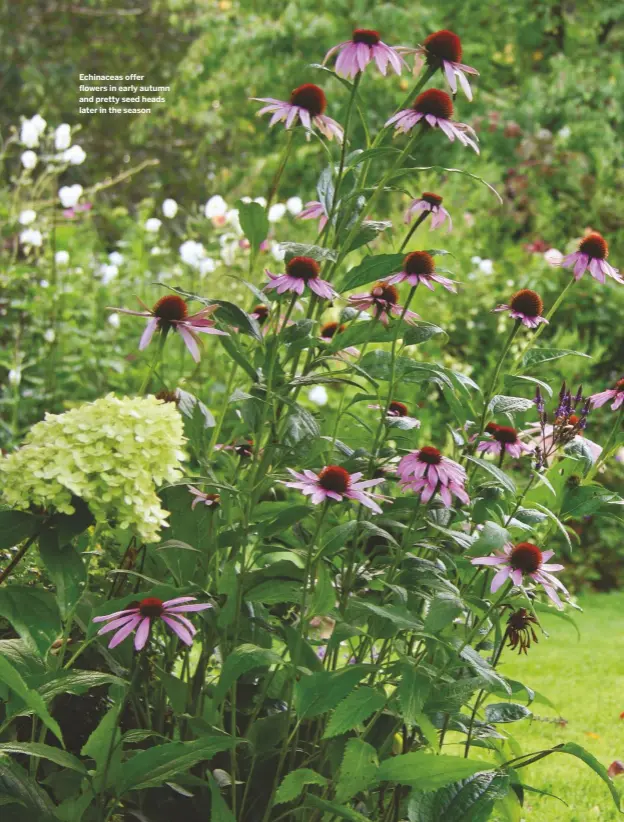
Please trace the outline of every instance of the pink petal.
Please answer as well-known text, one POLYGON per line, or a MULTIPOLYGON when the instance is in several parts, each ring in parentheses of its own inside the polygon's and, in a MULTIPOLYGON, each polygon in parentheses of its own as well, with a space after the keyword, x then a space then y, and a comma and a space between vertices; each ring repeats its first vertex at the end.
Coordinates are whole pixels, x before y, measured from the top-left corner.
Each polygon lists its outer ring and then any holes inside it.
POLYGON ((134 642, 135 650, 139 651, 142 650, 146 643, 149 636, 150 631, 151 619, 148 617, 144 617, 138 626, 134 642))

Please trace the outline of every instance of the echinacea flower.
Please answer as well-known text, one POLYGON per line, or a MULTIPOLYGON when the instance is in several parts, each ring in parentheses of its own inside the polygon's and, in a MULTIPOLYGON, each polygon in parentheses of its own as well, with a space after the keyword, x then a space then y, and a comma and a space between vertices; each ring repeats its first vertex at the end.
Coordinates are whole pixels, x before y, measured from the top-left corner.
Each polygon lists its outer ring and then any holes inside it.
POLYGON ((257 117, 267 113, 273 113, 269 124, 270 128, 277 122, 285 121, 285 128, 289 129, 298 119, 307 132, 307 139, 310 140, 310 133, 314 125, 329 141, 334 137, 341 143, 343 139, 343 129, 336 121, 324 114, 327 103, 324 91, 319 87, 313 84, 303 84, 292 91, 289 102, 283 101, 273 98, 253 98, 251 99, 269 104, 257 112, 257 117))
POLYGON ((276 289, 278 294, 289 292, 302 295, 306 286, 318 296, 324 299, 331 299, 336 295, 329 282, 320 279, 319 274, 320 270, 318 262, 312 258, 303 256, 292 257, 287 263, 285 273, 281 275, 274 274, 267 269, 265 270, 271 282, 265 286, 265 290, 276 289))
POLYGON ((191 509, 194 510, 197 504, 201 503, 208 507, 218 507, 220 504, 220 495, 216 493, 206 493, 202 491, 194 486, 189 485, 188 490, 194 497, 193 501, 191 505, 191 509))
POLYGON ((287 486, 299 490, 305 495, 311 497, 312 504, 319 504, 328 500, 341 501, 346 498, 359 502, 376 513, 382 513, 382 510, 375 500, 385 500, 384 496, 364 490, 384 482, 384 478, 372 479, 361 481, 362 472, 351 474, 342 467, 335 465, 329 465, 322 469, 318 475, 307 469, 300 473, 288 468, 289 472, 296 480, 282 483, 287 486))
POLYGON ((444 91, 437 89, 429 89, 418 95, 411 108, 402 110, 397 113, 386 122, 386 126, 395 125, 395 129, 400 133, 406 133, 410 131, 420 122, 433 128, 438 127, 452 143, 457 139, 465 146, 470 146, 478 155, 479 151, 476 141, 476 135, 473 129, 466 124, 455 122, 450 119, 453 113, 453 103, 451 97, 444 91))
POLYGON ((538 619, 525 608, 521 608, 516 611, 512 612, 507 621, 507 626, 506 633, 509 643, 508 647, 514 650, 518 649, 519 654, 526 654, 531 645, 531 641, 538 643, 538 639, 533 625, 538 625, 538 619))
POLYGON ((389 66, 400 76, 403 60, 396 50, 382 42, 379 32, 369 29, 354 29, 352 39, 339 44, 331 48, 327 53, 323 61, 323 66, 331 56, 338 52, 335 68, 337 74, 348 79, 355 78, 358 73, 363 72, 367 65, 374 60, 381 74, 385 76, 389 66))
POLYGON ((260 326, 264 325, 269 316, 270 311, 269 307, 265 304, 259 304, 254 307, 252 312, 250 314, 251 317, 256 320, 260 326))
POLYGON ((476 450, 488 454, 500 455, 503 451, 507 453, 513 458, 520 458, 523 453, 529 453, 533 451, 533 448, 520 441, 517 430, 512 427, 499 425, 495 423, 489 423, 486 430, 489 435, 490 439, 480 442, 476 450))
POLYGON ((319 219, 319 232, 323 229, 327 223, 329 218, 323 203, 319 201, 308 201, 303 207, 297 216, 298 219, 306 220, 309 219, 319 219))
POLYGON ((614 411, 618 410, 624 402, 624 378, 617 380, 614 388, 603 391, 590 396, 590 402, 594 408, 599 408, 611 400, 614 400, 610 408, 614 411))
POLYGON ((435 270, 435 262, 431 254, 425 251, 415 251, 405 255, 402 271, 390 277, 387 281, 388 285, 405 282, 414 287, 421 283, 432 291, 434 290, 432 283, 436 282, 452 293, 456 293, 455 281, 438 274, 435 270))
POLYGON ((562 570, 564 566, 557 564, 548 564, 548 560, 555 554, 552 550, 542 552, 540 548, 532 543, 522 542, 514 546, 510 543, 506 544, 501 552, 492 556, 477 557, 472 559, 470 564, 496 567, 498 569, 494 576, 491 586, 491 593, 495 592, 509 579, 514 585, 519 587, 523 584, 525 575, 538 584, 542 585, 548 596, 560 610, 563 606, 555 589, 561 590, 565 596, 569 596, 568 592, 563 585, 553 574, 562 570))
MULTIPOLYGON (((388 406, 386 417, 387 423, 391 425, 395 424, 404 429, 420 428, 421 422, 417 419, 409 416, 408 408, 404 403, 397 401, 391 401, 388 406)), ((385 407, 378 404, 369 404, 368 408, 374 410, 384 410, 385 407)))
POLYGON ((589 270, 592 277, 602 284, 606 283, 606 275, 620 283, 624 283, 624 279, 619 275, 619 271, 611 266, 607 261, 608 253, 608 244, 599 232, 592 232, 581 240, 577 251, 564 257, 560 264, 564 267, 574 266, 574 276, 577 281, 581 278, 585 271, 589 270))
MULTIPOLYGON (((330 342, 334 337, 343 333, 346 329, 345 325, 334 321, 330 321, 321 326, 319 334, 321 339, 325 342, 330 342)), ((347 354, 358 357, 359 353, 358 349, 353 346, 348 346, 348 347, 340 349, 340 353, 347 354)))
POLYGON ((491 310, 494 312, 508 311, 510 316, 514 319, 520 321, 528 328, 536 328, 542 323, 547 324, 548 320, 542 316, 543 308, 543 302, 539 294, 529 289, 523 289, 514 294, 511 299, 509 304, 502 304, 491 310))
POLYGON ((108 622, 105 626, 98 631, 98 635, 116 631, 108 646, 113 649, 136 629, 134 644, 135 650, 140 651, 145 645, 148 639, 154 622, 161 619, 186 645, 191 645, 196 629, 184 613, 201 611, 213 607, 207 603, 195 603, 196 597, 184 596, 165 601, 152 597, 145 598, 132 607, 106 615, 93 618, 93 622, 108 622))
POLYGON ((466 470, 458 463, 442 455, 437 448, 430 446, 425 446, 420 449, 408 454, 402 458, 397 468, 397 473, 401 481, 401 488, 410 490, 419 495, 423 503, 428 503, 437 491, 445 506, 450 507, 452 503, 452 495, 456 496, 460 501, 466 504, 470 501, 464 487, 467 480, 466 470))
POLYGON ((428 65, 442 70, 453 94, 457 94, 457 79, 468 100, 472 101, 472 91, 466 75, 478 75, 479 73, 476 69, 460 62, 462 55, 462 47, 460 37, 453 32, 448 30, 440 30, 429 35, 423 42, 422 46, 418 47, 414 52, 424 56, 428 65))
POLYGON ((208 306, 189 316, 186 302, 180 297, 176 295, 167 295, 161 298, 151 310, 140 300, 146 311, 141 312, 120 308, 116 308, 112 310, 131 315, 146 317, 148 321, 139 344, 139 350, 144 350, 150 342, 154 334, 158 329, 164 336, 172 329, 179 333, 196 363, 200 361, 198 332, 203 333, 229 336, 228 333, 214 328, 215 323, 207 317, 218 309, 217 305, 208 306))
POLYGON ((348 298, 348 305, 361 311, 371 310, 371 314, 384 325, 388 325, 390 315, 403 316, 404 321, 411 322, 420 318, 417 313, 409 310, 404 312, 404 308, 398 302, 399 297, 398 290, 388 282, 380 281, 368 292, 353 295, 348 298))
POLYGON ((443 199, 440 195, 430 192, 423 192, 420 198, 413 200, 404 215, 404 223, 409 224, 415 214, 431 212, 431 229, 434 230, 441 226, 445 221, 448 221, 448 232, 452 231, 452 220, 450 214, 442 205, 443 199))

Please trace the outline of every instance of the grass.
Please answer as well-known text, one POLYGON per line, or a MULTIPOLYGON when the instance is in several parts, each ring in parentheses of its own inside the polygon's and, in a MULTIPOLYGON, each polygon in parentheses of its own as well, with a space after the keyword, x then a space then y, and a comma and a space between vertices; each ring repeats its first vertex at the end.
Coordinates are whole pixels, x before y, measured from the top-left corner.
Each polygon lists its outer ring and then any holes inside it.
MULTIPOLYGON (((553 616, 542 621, 550 636, 541 638, 538 645, 531 647, 526 657, 504 652, 500 670, 509 677, 520 681, 548 697, 556 706, 555 710, 541 704, 533 704, 534 717, 508 727, 525 752, 536 751, 561 743, 573 741, 585 747, 606 767, 615 759, 624 760, 624 719, 619 718, 624 709, 624 670, 622 642, 624 635, 624 593, 604 595, 590 594, 578 599, 584 613, 573 614, 581 634, 579 641, 572 626, 553 616), (553 721, 559 718, 566 719, 565 725, 553 721)), ((606 785, 588 767, 572 756, 556 754, 522 770, 523 781, 533 787, 550 792, 565 800, 567 807, 555 799, 527 793, 521 817, 524 822, 587 822, 591 820, 610 822, 623 818, 616 809, 606 785)), ((624 775, 616 779, 616 784, 624 793, 624 775)))

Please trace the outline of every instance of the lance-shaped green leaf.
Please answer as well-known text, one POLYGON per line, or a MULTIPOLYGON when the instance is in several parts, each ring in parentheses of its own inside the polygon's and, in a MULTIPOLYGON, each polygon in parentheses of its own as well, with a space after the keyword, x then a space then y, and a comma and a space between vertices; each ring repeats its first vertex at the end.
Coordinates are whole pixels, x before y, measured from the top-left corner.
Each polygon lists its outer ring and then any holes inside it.
POLYGON ((6 658, 0 656, 0 681, 7 685, 43 723, 58 739, 63 745, 63 739, 60 727, 55 719, 51 716, 41 695, 36 691, 29 688, 19 672, 6 658))
POLYGON ((301 768, 287 774, 284 778, 277 792, 275 800, 275 804, 282 804, 291 802, 299 797, 307 785, 317 785, 324 787, 327 783, 326 777, 308 768, 301 768))
POLYGON ((367 686, 362 686, 347 696, 336 708, 322 737, 326 739, 343 734, 359 725, 385 705, 386 701, 385 695, 379 691, 367 686))
POLYGON ((356 737, 349 740, 346 745, 340 769, 335 798, 340 803, 347 801, 357 794, 375 785, 377 781, 376 777, 379 765, 376 749, 361 739, 356 737))
POLYGON ((270 226, 266 210, 259 203, 253 202, 246 203, 239 199, 237 206, 241 229, 249 242, 254 252, 258 251, 262 243, 268 235, 270 226))
POLYGON ((340 284, 338 288, 340 292, 348 291, 353 289, 382 279, 401 270, 402 265, 404 258, 404 254, 383 254, 365 257, 361 263, 350 270, 340 284))
POLYGON ((420 790, 434 790, 459 780, 467 778, 478 772, 491 770, 495 767, 486 762, 467 759, 459 756, 437 755, 420 751, 416 751, 394 757, 383 761, 380 765, 378 776, 379 780, 408 785, 420 790))

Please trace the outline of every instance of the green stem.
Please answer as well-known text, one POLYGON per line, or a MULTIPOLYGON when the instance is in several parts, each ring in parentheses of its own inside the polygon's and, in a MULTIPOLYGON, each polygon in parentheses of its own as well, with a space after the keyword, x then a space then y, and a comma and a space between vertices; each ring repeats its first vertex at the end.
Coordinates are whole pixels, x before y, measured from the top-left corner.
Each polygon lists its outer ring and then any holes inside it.
POLYGON ((411 238, 417 229, 424 221, 430 212, 424 211, 413 224, 407 234, 399 250, 399 254, 403 252, 411 238))
POLYGON ((337 209, 340 189, 343 179, 347 147, 352 114, 358 88, 362 76, 359 72, 355 78, 352 87, 348 103, 345 119, 344 132, 341 150, 338 173, 334 190, 330 212, 328 216, 326 238, 329 236, 331 225, 337 209))
POLYGON ((511 347, 513 341, 521 325, 521 320, 516 320, 509 335, 497 364, 491 381, 484 399, 484 405, 479 427, 477 434, 477 438, 481 436, 485 428, 487 414, 490 402, 498 384, 499 375, 504 361, 511 347))
POLYGON ((294 133, 291 129, 288 133, 287 141, 281 156, 279 165, 271 184, 267 197, 267 202, 266 211, 270 208, 271 203, 277 191, 280 180, 285 168, 292 148, 294 133))
POLYGON ((150 366, 149 370, 144 379, 139 390, 138 394, 142 396, 146 394, 152 377, 157 367, 161 360, 164 347, 166 341, 167 333, 160 329, 159 336, 159 341, 150 366))

